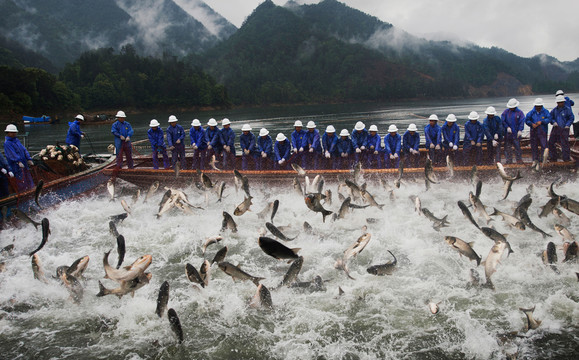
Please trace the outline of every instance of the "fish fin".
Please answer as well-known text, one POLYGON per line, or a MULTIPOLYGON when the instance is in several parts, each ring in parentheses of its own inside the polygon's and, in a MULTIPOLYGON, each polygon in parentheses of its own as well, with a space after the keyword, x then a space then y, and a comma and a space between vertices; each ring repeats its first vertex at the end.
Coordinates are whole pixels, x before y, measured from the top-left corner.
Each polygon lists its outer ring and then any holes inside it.
POLYGON ((99 285, 99 293, 96 294, 97 297, 101 297, 107 295, 109 293, 108 291, 100 281, 100 280, 98 281, 99 285))
POLYGON ((384 204, 377 204, 377 207, 381 210, 383 210, 383 207, 386 205, 384 204))
POLYGON ((259 286, 260 284, 259 282, 262 280, 266 279, 261 277, 255 277, 257 278, 253 278, 252 281, 256 286, 259 286))
POLYGON ((302 248, 293 248, 291 249, 294 253, 295 254, 297 255, 298 253, 301 249, 302 248))
POLYGON ((468 245, 472 247, 473 245, 474 247, 475 241, 471 241, 473 242, 469 242, 468 245))

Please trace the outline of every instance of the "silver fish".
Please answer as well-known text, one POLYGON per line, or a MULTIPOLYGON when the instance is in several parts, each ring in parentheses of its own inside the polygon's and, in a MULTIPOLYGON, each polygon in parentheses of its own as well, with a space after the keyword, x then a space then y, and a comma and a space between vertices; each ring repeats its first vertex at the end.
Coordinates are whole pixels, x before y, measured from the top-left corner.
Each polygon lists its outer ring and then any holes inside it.
POLYGON ((216 190, 218 197, 218 198, 217 202, 221 202, 223 197, 223 193, 225 188, 225 182, 223 181, 222 180, 216 188, 216 190))
POLYGON ((392 275, 392 274, 396 268, 397 262, 397 260, 393 253, 389 250, 387 250, 392 256, 395 259, 392 261, 388 261, 387 263, 379 265, 374 265, 368 268, 367 267, 367 272, 371 274, 380 276, 387 275, 392 275))
POLYGON ((299 165, 295 163, 291 163, 291 167, 297 172, 299 176, 305 176, 306 174, 305 170, 299 165))
POLYGON ((144 200, 144 203, 146 203, 149 198, 152 197, 159 187, 159 183, 158 181, 154 181, 149 188, 144 200))
POLYGON ((520 230, 525 230, 526 228, 523 222, 519 219, 512 215, 502 212, 495 208, 492 209, 494 209, 493 213, 489 214, 492 216, 501 216, 503 220, 503 221, 507 222, 510 226, 514 227, 520 230))
POLYGON ((428 158, 426 158, 425 169, 425 179, 427 180, 427 184, 432 183, 434 184, 438 184, 438 180, 437 180, 433 170, 432 161, 428 158))
POLYGON ((250 302, 249 306, 253 308, 263 308, 272 309, 273 305, 270 291, 262 284, 259 284, 257 288, 256 293, 250 302))
POLYGON ((198 284, 202 286, 200 287, 205 287, 205 283, 199 272, 197 270, 192 264, 188 263, 187 263, 185 267, 187 277, 190 281, 198 284))
POLYGON ((25 222, 29 223, 35 226, 36 229, 38 229, 38 226, 42 224, 33 220, 25 213, 19 209, 18 208, 14 208, 13 210, 12 208, 12 213, 21 220, 25 222))
POLYGON ((325 220, 326 216, 330 215, 334 212, 328 210, 324 208, 323 207, 319 200, 317 200, 314 194, 308 194, 304 199, 307 207, 312 211, 321 213, 323 217, 323 222, 325 222, 325 220))
POLYGON ((115 194, 115 181, 112 179, 114 178, 110 178, 107 183, 107 189, 111 199, 110 199, 111 201, 114 200, 115 194))
POLYGON ((503 165, 499 162, 497 162, 496 165, 498 169, 499 173, 499 174, 504 181, 515 181, 522 178, 522 177, 519 170, 517 173, 514 177, 507 175, 503 165))
POLYGON ((526 316, 527 320, 527 327, 526 325, 527 330, 532 330, 536 329, 540 326, 541 322, 541 321, 534 319, 533 315, 534 309, 535 311, 535 306, 532 308, 527 309, 523 308, 519 308, 519 310, 523 312, 526 316))
POLYGON ((561 237, 562 237, 563 241, 567 240, 572 241, 576 240, 575 239, 574 235, 564 226, 556 223, 555 225, 554 223, 554 228, 561 237))
POLYGON ((145 255, 138 258, 134 263, 130 265, 120 269, 116 269, 109 265, 108 260, 110 252, 106 252, 103 258, 103 265, 105 272, 105 278, 111 279, 120 283, 124 281, 128 281, 133 279, 143 273, 148 268, 152 261, 152 255, 145 255))
POLYGON ((237 227, 235 222, 229 213, 223 211, 223 216, 221 232, 227 229, 231 230, 231 232, 236 233, 237 231, 237 227))
POLYGON ((168 282, 164 281, 161 286, 159 292, 157 299, 157 304, 155 313, 156 313, 158 317, 163 317, 164 314, 167 308, 169 297, 169 291, 170 287, 168 282))
POLYGON ((31 261, 34 278, 35 279, 39 280, 45 283, 48 283, 43 270, 40 259, 37 254, 35 254, 31 256, 31 261))
POLYGON ((457 203, 464 216, 474 225, 478 228, 480 229, 479 225, 477 224, 472 215, 465 203, 459 200, 457 203))
POLYGON ((446 156, 446 161, 448 169, 449 169, 451 179, 453 176, 454 178, 454 163, 453 158, 449 155, 446 156))
POLYGON ((243 281, 248 280, 252 281, 256 286, 259 286, 259 282, 265 278, 256 277, 249 274, 240 269, 239 267, 227 262, 218 263, 219 268, 227 274, 227 275, 231 276, 234 281, 239 280, 243 281))
POLYGON ((283 234, 280 229, 271 223, 267 222, 266 223, 266 227, 275 237, 285 241, 292 241, 296 239, 297 238, 297 234, 295 237, 291 238, 288 237, 283 234))
POLYGON ((465 255, 468 259, 477 261, 477 266, 480 265, 481 258, 473 249, 474 242, 468 243, 456 237, 452 236, 445 236, 444 241, 449 245, 461 255, 465 255))
POLYGON ((68 289, 72 299, 75 304, 79 304, 82 299, 84 294, 84 290, 79 280, 75 277, 65 272, 62 272, 60 278, 60 279, 67 289, 68 289))
POLYGON ((303 265, 303 260, 304 260, 303 256, 301 256, 297 258, 299 259, 294 260, 290 266, 282 281, 279 286, 289 286, 298 279, 297 278, 297 277, 303 265))
POLYGON ((273 207, 271 216, 270 220, 272 224, 273 222, 273 220, 276 214, 279 207, 279 200, 275 199, 273 203, 273 207))
POLYGON ((173 308, 170 308, 167 313, 171 328, 177 337, 179 343, 182 343, 184 338, 182 327, 178 316, 176 312, 173 308))
POLYGON ((204 283, 204 287, 207 287, 209 283, 210 277, 211 265, 208 260, 205 259, 200 267, 199 272, 199 274, 204 283))
POLYGON ((494 289, 494 286, 491 280, 491 276, 496 272, 498 264, 499 264, 507 245, 505 242, 495 242, 488 255, 486 259, 484 264, 485 268, 485 273, 486 281, 485 286, 494 289))
POLYGON ((215 155, 212 155, 211 160, 210 158, 209 164, 213 170, 220 171, 222 170, 218 168, 216 166, 217 161, 215 155))
POLYGON ((244 214, 246 212, 250 210, 250 206, 252 205, 252 197, 250 196, 251 197, 246 197, 243 202, 236 207, 233 214, 236 216, 240 216, 244 214))
POLYGON ((545 205, 541 207, 541 211, 539 215, 540 218, 545 217, 552 213, 554 208, 558 207, 560 202, 560 198, 558 197, 554 197, 556 198, 551 198, 545 205))
POLYGON ((296 177, 294 177, 293 182, 293 186, 295 191, 302 196, 304 195, 304 190, 303 190, 300 182, 298 178, 296 177))
POLYGON ((478 196, 476 196, 471 192, 469 192, 469 200, 473 206, 474 211, 478 213, 484 217, 487 223, 487 224, 491 221, 493 220, 487 213, 484 205, 478 196))
POLYGON ((221 236, 216 235, 218 236, 212 236, 206 239, 206 240, 204 243, 202 248, 203 254, 205 254, 207 247, 213 244, 215 244, 222 240, 224 238, 221 236))
POLYGON ((570 220, 562 211, 562 210, 557 207, 552 210, 553 215, 557 218, 559 224, 563 225, 564 226, 569 226, 570 224, 570 220))
POLYGON ((128 205, 124 199, 122 199, 121 202, 121 204, 124 210, 129 214, 131 214, 131 209, 129 205, 128 205))
POLYGON ((215 254, 215 255, 211 262, 211 266, 214 263, 218 263, 223 262, 228 251, 228 247, 226 246, 222 248, 215 254))

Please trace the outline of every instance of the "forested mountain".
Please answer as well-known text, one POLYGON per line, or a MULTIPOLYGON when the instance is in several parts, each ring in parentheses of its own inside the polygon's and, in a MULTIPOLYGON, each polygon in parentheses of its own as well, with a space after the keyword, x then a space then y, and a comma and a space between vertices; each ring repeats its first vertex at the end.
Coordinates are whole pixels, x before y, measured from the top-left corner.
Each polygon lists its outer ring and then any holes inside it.
POLYGON ((201 0, 97 0, 1 0, 0 11, 3 15, 3 20, 0 24, 0 29, 4 37, 14 42, 20 43, 23 48, 38 53, 51 61, 54 67, 61 69, 66 63, 76 60, 83 52, 100 48, 112 48, 117 50, 129 43, 142 55, 154 55, 161 57, 164 53, 176 56, 183 56, 187 54, 201 52, 215 45, 219 40, 227 37, 236 31, 235 27, 222 17, 214 12, 201 0), (192 15, 202 15, 205 25, 192 15))
POLYGON ((579 76, 577 62, 562 63, 551 57, 540 55, 530 58, 523 58, 498 48, 484 48, 474 45, 458 46, 447 41, 439 42, 420 39, 364 13, 333 0, 326 0, 314 5, 299 5, 291 1, 282 8, 269 1, 262 3, 246 21, 237 33, 207 52, 201 64, 228 88, 232 100, 241 103, 302 102, 372 100, 421 97, 490 96, 510 96, 549 91, 561 87, 571 90, 579 89, 579 76))

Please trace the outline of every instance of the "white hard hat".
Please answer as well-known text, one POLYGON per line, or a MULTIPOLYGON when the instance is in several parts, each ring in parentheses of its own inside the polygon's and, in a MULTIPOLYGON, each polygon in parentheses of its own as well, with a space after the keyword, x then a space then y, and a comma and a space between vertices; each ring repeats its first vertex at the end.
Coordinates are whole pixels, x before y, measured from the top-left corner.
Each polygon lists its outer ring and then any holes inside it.
POLYGON ((286 136, 282 133, 278 133, 276 137, 276 141, 281 142, 286 140, 287 139, 286 136))
POLYGON ((533 107, 534 106, 544 106, 544 103, 542 98, 537 98, 538 99, 535 99, 533 107))
POLYGON ((76 119, 80 119, 78 120, 84 121, 84 116, 80 114, 78 114, 75 118, 76 119))
POLYGON ((554 95, 558 96, 560 95, 564 95, 564 91, 562 90, 557 90, 556 94, 554 95))
POLYGON ((328 125, 325 132, 328 133, 335 133, 336 130, 335 129, 333 125, 329 125, 329 127, 328 125))
POLYGON ((347 129, 342 129, 339 135, 342 136, 349 136, 349 133, 347 129))
POLYGON ((393 124, 389 126, 388 131, 389 132, 396 132, 398 131, 398 127, 397 129, 396 125, 393 124))
POLYGON ((294 124, 294 127, 303 127, 302 122, 300 120, 296 120, 294 124))
POLYGON ((449 122, 456 122, 457 120, 456 116, 454 114, 450 114, 446 117, 446 121, 449 122))
POLYGON ((365 124, 363 122, 359 121, 355 124, 355 130, 363 130, 365 128, 365 124))
POLYGON ((215 119, 214 118, 210 118, 207 124, 209 126, 217 126, 217 123, 215 119))
POLYGON ((126 116, 124 111, 118 111, 116 115, 116 118, 125 118, 126 116))
POLYGON ((310 121, 306 124, 308 125, 306 126, 308 129, 312 128, 316 128, 316 126, 314 122, 315 121, 310 121))
POLYGON ((230 125, 231 123, 229 119, 228 118, 224 118, 222 121, 222 125, 224 126, 226 125, 230 125))
POLYGON ((519 100, 518 102, 515 98, 512 98, 508 101, 507 106, 507 107, 513 109, 511 108, 516 108, 519 104, 519 100))
POLYGON ((372 132, 377 132, 378 130, 376 125, 372 125, 369 127, 369 131, 372 132))
POLYGON ((177 116, 171 115, 170 115, 168 119, 169 124, 170 123, 172 122, 176 122, 179 120, 175 117, 177 116))
POLYGON ((244 131, 251 131, 252 129, 250 125, 249 124, 245 124, 243 125, 241 130, 244 131))
POLYGON ((18 131, 17 127, 13 124, 9 124, 9 126, 8 124, 5 130, 5 132, 11 132, 18 133, 18 131))
POLYGON ((270 133, 269 132, 266 128, 262 128, 261 130, 260 128, 259 136, 266 136, 270 133))
POLYGON ((490 115, 495 115, 497 114, 496 110, 493 106, 489 106, 485 111, 485 114, 490 115))
POLYGON ((150 127, 159 127, 160 125, 160 124, 156 119, 152 119, 150 122, 150 127))
POLYGON ((476 111, 472 111, 468 116, 468 119, 471 120, 477 120, 479 119, 479 115, 476 111))
POLYGON ((412 124, 409 125, 408 130, 409 131, 417 131, 417 129, 416 125, 412 123, 412 124))
POLYGON ((428 119, 430 121, 432 120, 437 121, 439 120, 438 116, 435 114, 431 114, 428 119))
POLYGON ((197 126, 201 126, 201 124, 199 120, 198 119, 194 119, 192 122, 192 126, 197 127, 197 126))
POLYGON ((557 96, 556 97, 556 101, 557 103, 561 102, 565 102, 566 101, 564 96, 563 95, 559 95, 557 96))

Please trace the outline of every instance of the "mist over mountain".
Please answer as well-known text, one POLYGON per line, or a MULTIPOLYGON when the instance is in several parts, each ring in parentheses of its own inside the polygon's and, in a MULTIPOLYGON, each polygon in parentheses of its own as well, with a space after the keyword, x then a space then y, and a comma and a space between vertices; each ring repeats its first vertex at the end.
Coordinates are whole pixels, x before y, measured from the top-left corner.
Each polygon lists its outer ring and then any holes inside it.
POLYGON ((110 47, 116 50, 127 44, 132 44, 139 53, 159 57, 164 53, 177 56, 201 52, 215 45, 218 41, 227 37, 236 31, 235 27, 205 4, 202 0, 135 0, 2 0, 0 4, 0 10, 4 15, 0 28, 4 37, 19 44, 25 48, 49 59, 55 67, 62 68, 65 63, 75 61, 84 51, 110 47), (195 16, 203 17, 201 22, 195 16))

